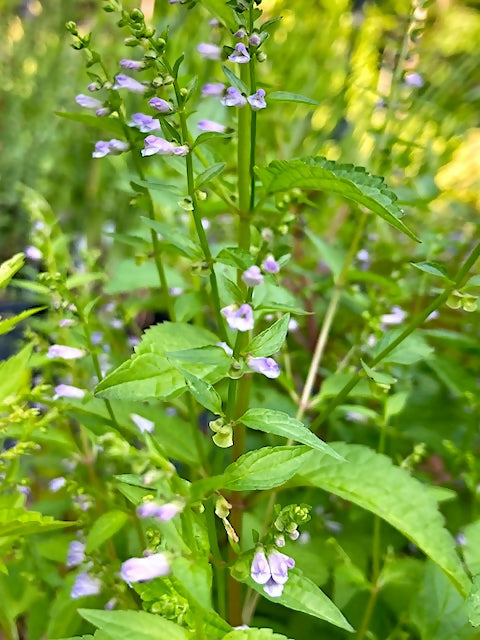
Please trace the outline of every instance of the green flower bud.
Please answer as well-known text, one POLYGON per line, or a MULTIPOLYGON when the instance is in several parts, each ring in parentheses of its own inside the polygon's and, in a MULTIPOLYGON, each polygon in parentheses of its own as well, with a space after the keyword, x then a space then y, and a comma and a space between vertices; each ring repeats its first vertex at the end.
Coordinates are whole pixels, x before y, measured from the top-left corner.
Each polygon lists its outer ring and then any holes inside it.
POLYGON ((75 36, 78 36, 78 31, 76 23, 73 21, 68 21, 65 26, 66 30, 70 33, 75 36))
POLYGON ((135 22, 143 22, 144 20, 144 15, 142 11, 140 9, 136 8, 137 9, 133 9, 130 13, 130 18, 135 22))
POLYGON ((243 375, 243 367, 241 363, 235 360, 234 360, 231 365, 227 374, 229 378, 234 379, 238 379, 242 377, 243 375))
POLYGON ((131 36, 124 38, 124 45, 128 47, 135 47, 139 45, 139 42, 137 38, 132 36, 131 36))

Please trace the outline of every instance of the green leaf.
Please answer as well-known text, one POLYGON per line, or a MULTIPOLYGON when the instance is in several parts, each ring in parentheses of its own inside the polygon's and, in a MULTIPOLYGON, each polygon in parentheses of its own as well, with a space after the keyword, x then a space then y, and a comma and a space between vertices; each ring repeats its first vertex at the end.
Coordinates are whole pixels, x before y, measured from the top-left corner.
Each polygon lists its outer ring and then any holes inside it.
POLYGON ((265 330, 253 338, 253 339, 243 351, 255 357, 270 356, 279 351, 285 340, 288 330, 288 326, 290 318, 290 314, 286 314, 265 330))
POLYGON ((20 322, 26 318, 45 309, 47 307, 37 307, 28 309, 21 313, 10 318, 5 319, 0 321, 0 335, 7 333, 12 329, 20 322))
POLYGON ((217 415, 223 415, 222 402, 221 398, 212 385, 197 377, 180 367, 177 368, 181 372, 185 379, 187 387, 199 404, 206 408, 213 413, 217 415))
POLYGON ((252 255, 248 252, 238 247, 226 247, 219 252, 215 259, 216 261, 226 265, 245 270, 254 264, 255 261, 252 255))
POLYGON ((180 353, 203 347, 214 347, 215 359, 213 364, 198 362, 198 357, 194 360, 189 359, 183 360, 183 366, 190 373, 213 384, 226 376, 230 366, 230 360, 216 344, 218 337, 209 331, 184 323, 165 322, 151 327, 146 331, 142 340, 136 347, 136 352, 131 358, 105 377, 96 388, 96 393, 102 397, 126 400, 143 400, 175 397, 184 391, 186 387, 185 378, 169 358, 181 359, 180 353))
POLYGON ((210 132, 204 132, 199 135, 195 140, 192 146, 192 150, 198 146, 207 142, 211 140, 219 139, 224 138, 222 139, 227 139, 232 137, 232 133, 210 132))
POLYGON ((222 66, 222 69, 227 78, 232 86, 237 88, 240 92, 247 95, 249 93, 248 89, 241 79, 234 73, 230 69, 225 66, 222 66))
POLYGON ((321 157, 309 157, 290 161, 274 161, 266 167, 257 169, 257 173, 263 183, 268 194, 299 188, 324 191, 328 193, 336 193, 361 205, 365 206, 373 212, 381 217, 398 230, 404 233, 411 238, 418 241, 416 235, 399 219, 404 215, 396 203, 397 198, 393 192, 385 186, 383 178, 367 173, 364 168, 351 165, 338 164, 321 157))
POLYGON ((23 267, 25 260, 25 255, 22 253, 17 253, 9 259, 3 262, 0 266, 0 289, 4 288, 10 281, 15 274, 23 267))
POLYGON ((24 390, 29 388, 31 374, 28 364, 31 355, 32 345, 26 345, 19 353, 0 363, 0 404, 10 399, 16 394, 20 394, 24 390))
POLYGON ((319 105, 319 102, 311 98, 304 96, 300 94, 283 91, 276 91, 267 94, 267 99, 271 101, 282 102, 302 103, 306 104, 315 105, 319 105))
POLYGON ((286 636, 275 633, 270 629, 264 628, 251 628, 249 629, 232 631, 224 636, 222 640, 290 640, 286 636))
POLYGON ((314 434, 301 422, 280 411, 259 408, 257 409, 250 409, 237 420, 237 422, 253 429, 291 439, 328 454, 341 461, 342 457, 314 434))
POLYGON ((212 568, 206 559, 201 561, 198 557, 190 560, 183 557, 177 557, 172 562, 171 566, 173 576, 178 579, 182 586, 194 599, 197 604, 206 609, 211 608, 212 568))
POLYGON ((232 32, 237 30, 237 25, 233 17, 233 13, 231 9, 227 6, 224 0, 201 0, 201 4, 215 17, 232 31, 232 32))
POLYGON ((421 271, 429 274, 435 276, 451 281, 448 276, 447 269, 442 263, 438 262, 411 262, 410 264, 421 271))
POLYGON ((56 521, 53 517, 44 515, 40 513, 19 508, 13 508, 11 509, 0 509, 0 537, 15 535, 19 537, 78 525, 73 521, 68 522, 56 521))
POLYGON ((222 487, 239 491, 261 489, 269 489, 280 486, 291 478, 308 459, 313 452, 311 448, 304 446, 281 446, 277 447, 266 447, 251 451, 243 455, 225 469, 222 487))
POLYGON ((378 372, 373 369, 366 364, 362 359, 361 364, 368 377, 376 383, 380 385, 391 385, 395 383, 397 379, 386 373, 382 372, 378 372))
POLYGON ((470 523, 463 528, 463 532, 465 537, 465 543, 462 547, 462 553, 469 572, 473 575, 480 575, 480 520, 473 521, 475 522, 470 523))
POLYGON ((479 635, 473 632, 468 622, 468 611, 467 604, 446 578, 444 574, 432 563, 428 563, 425 568, 423 581, 417 584, 412 602, 410 615, 412 623, 419 629, 422 640, 472 640, 479 635))
POLYGON ((88 534, 86 541, 86 552, 89 553, 97 549, 119 531, 127 522, 128 518, 127 514, 118 510, 112 510, 101 515, 93 524, 88 534))
POLYGON ((200 259, 203 255, 199 246, 194 243, 186 234, 181 232, 179 228, 156 221, 142 216, 141 218, 144 223, 147 226, 162 235, 162 240, 170 244, 175 247, 181 255, 191 259, 200 259))
MULTIPOLYGON (((415 332, 402 341, 397 347, 382 360, 382 364, 390 363, 408 365, 421 361, 426 361, 430 360, 433 353, 433 349, 419 333, 415 332)), ((374 355, 375 356, 392 343, 402 332, 402 328, 397 328, 386 332, 375 346, 374 355)))
POLYGON ((473 583, 472 588, 470 592, 466 601, 469 622, 475 627, 480 626, 480 575, 476 575, 473 579, 473 583))
POLYGON ((174 623, 159 616, 142 611, 108 611, 79 609, 78 613, 86 620, 103 631, 112 640, 157 640, 164 638, 170 640, 188 640, 190 636, 185 629, 174 623))
POLYGON ((221 174, 224 170, 226 166, 226 162, 219 162, 212 165, 200 174, 199 174, 195 180, 195 188, 198 189, 212 180, 221 174))
POLYGON ((272 597, 265 593, 262 585, 258 584, 249 576, 241 580, 254 590, 270 601, 276 603, 281 604, 288 608, 308 614, 317 618, 325 620, 338 627, 349 631, 353 631, 353 629, 341 612, 329 598, 322 592, 320 588, 309 579, 297 568, 293 568, 288 573, 288 579, 284 587, 283 594, 279 597, 272 597))
POLYGON ((470 583, 457 555, 454 541, 444 526, 436 501, 424 485, 410 475, 404 469, 394 466, 389 458, 379 454, 364 446, 341 443, 337 443, 331 447, 347 460, 347 464, 341 463, 324 454, 314 451, 304 463, 298 477, 299 483, 318 487, 346 499, 379 516, 407 537, 444 571, 464 595, 469 591, 470 583))
POLYGON ((331 271, 336 279, 337 279, 341 272, 346 259, 346 252, 342 249, 326 242, 325 240, 311 232, 309 229, 306 229, 306 234, 318 250, 319 256, 325 263, 331 271))
POLYGON ((115 135, 118 137, 124 137, 124 131, 121 123, 116 117, 100 117, 88 114, 69 112, 60 112, 58 111, 54 114, 66 119, 84 124, 91 127, 97 128, 115 135))
MULTIPOLYGON (((140 187, 140 189, 137 188, 136 190, 142 193, 146 190, 145 189, 149 190, 165 192, 169 192, 179 197, 184 195, 183 191, 177 186, 161 182, 146 180, 141 180, 136 178, 130 182, 132 188, 140 187)), ((117 235, 115 233, 115 238, 117 235)))

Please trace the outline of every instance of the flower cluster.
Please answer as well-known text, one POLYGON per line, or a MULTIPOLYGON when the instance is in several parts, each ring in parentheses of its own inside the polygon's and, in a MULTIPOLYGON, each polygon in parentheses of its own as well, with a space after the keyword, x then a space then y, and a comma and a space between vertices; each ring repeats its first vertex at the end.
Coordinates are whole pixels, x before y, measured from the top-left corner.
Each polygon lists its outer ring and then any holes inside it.
POLYGON ((281 597, 284 587, 288 579, 288 571, 295 566, 295 561, 287 555, 275 550, 269 553, 267 557, 263 548, 259 548, 255 554, 251 566, 250 575, 255 582, 262 585, 265 592, 272 597, 281 597))

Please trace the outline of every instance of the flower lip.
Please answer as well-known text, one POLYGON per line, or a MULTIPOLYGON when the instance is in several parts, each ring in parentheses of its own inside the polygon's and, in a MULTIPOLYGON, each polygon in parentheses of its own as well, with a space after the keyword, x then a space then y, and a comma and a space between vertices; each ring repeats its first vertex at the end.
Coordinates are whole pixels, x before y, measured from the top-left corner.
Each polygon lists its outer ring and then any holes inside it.
POLYGON ((274 379, 280 376, 280 369, 277 362, 273 358, 269 357, 248 357, 247 360, 247 364, 250 369, 258 373, 264 374, 267 378, 274 379))
POLYGON ((210 120, 200 120, 197 124, 198 128, 202 131, 207 132, 212 132, 225 133, 226 127, 220 123, 210 120))
POLYGON ((76 96, 75 101, 82 107, 94 110, 100 109, 104 104, 99 100, 90 96, 84 94, 80 94, 76 96))
POLYGON ((265 554, 263 550, 260 550, 255 553, 252 563, 251 568, 251 576, 254 581, 258 584, 266 584, 271 578, 271 573, 268 561, 265 554))
POLYGON ((137 582, 149 581, 155 578, 165 576, 170 573, 170 566, 165 554, 161 553, 157 553, 141 558, 134 557, 129 559, 122 563, 120 577, 129 584, 137 582))
POLYGON ((222 315, 226 318, 227 322, 231 329, 235 329, 241 331, 247 331, 253 329, 254 325, 253 311, 250 305, 246 304, 242 304, 239 308, 235 305, 230 305, 221 309, 222 315))
POLYGON ((243 43, 237 43, 235 46, 234 52, 227 58, 232 62, 243 64, 250 62, 250 55, 246 47, 243 43))
POLYGON ((131 117, 131 121, 129 124, 130 127, 138 127, 141 132, 145 133, 156 130, 160 129, 160 124, 158 120, 149 115, 141 113, 134 113, 131 117))
POLYGON ((247 104, 247 100, 240 92, 236 87, 230 86, 232 87, 228 87, 224 96, 221 101, 224 106, 231 107, 242 107, 247 104))
POLYGON ((101 588, 101 583, 99 579, 88 574, 88 572, 83 572, 78 574, 72 587, 70 595, 71 599, 76 599, 87 596, 100 594, 101 588))
POLYGON ((134 93, 145 94, 147 87, 133 78, 124 74, 117 74, 115 77, 115 83, 112 88, 115 90, 126 89, 134 93))
POLYGON ((265 99, 265 92, 263 88, 259 88, 256 93, 251 95, 247 97, 247 100, 253 110, 255 111, 266 108, 267 106, 265 99))

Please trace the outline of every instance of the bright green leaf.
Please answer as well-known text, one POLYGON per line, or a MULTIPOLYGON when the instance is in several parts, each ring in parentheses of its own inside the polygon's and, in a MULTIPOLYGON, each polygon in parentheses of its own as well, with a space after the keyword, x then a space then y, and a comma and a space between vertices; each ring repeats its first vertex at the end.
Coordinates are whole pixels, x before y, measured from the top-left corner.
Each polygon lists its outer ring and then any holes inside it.
POLYGON ((27 345, 18 353, 6 360, 0 363, 0 403, 4 402, 16 394, 20 394, 23 390, 29 387, 31 373, 28 364, 31 355, 32 345, 27 345))
POLYGON ((181 232, 178 227, 159 222, 142 216, 141 218, 145 225, 152 229, 156 232, 161 234, 162 238, 162 242, 165 242, 175 247, 181 255, 191 259, 198 259, 202 257, 202 252, 199 246, 194 243, 185 232, 181 232))
POLYGON ((186 640, 190 637, 186 630, 173 622, 159 616, 142 611, 109 611, 78 609, 79 614, 86 620, 100 629, 113 640, 159 640, 164 638, 170 640, 186 640))
POLYGON ((226 166, 226 162, 218 162, 210 166, 204 171, 198 175, 195 181, 195 188, 198 189, 220 175, 224 170, 226 166))
POLYGON ((99 117, 94 115, 71 112, 60 112, 58 111, 54 114, 66 119, 77 122, 114 134, 118 137, 123 137, 124 133, 122 125, 119 119, 114 117, 99 117))
POLYGON ((336 193, 366 207, 381 217, 394 227, 414 240, 418 240, 414 233, 400 220, 403 213, 396 203, 397 197, 384 183, 383 178, 367 173, 363 167, 339 164, 321 157, 309 157, 290 161, 274 161, 265 167, 256 170, 268 194, 289 190, 293 188, 320 190, 329 193, 336 193))
POLYGON ((17 325, 18 323, 34 314, 39 312, 45 309, 47 307, 36 307, 28 309, 21 313, 10 318, 5 319, 0 321, 0 335, 7 333, 17 325))
POLYGON ((282 447, 266 447, 251 451, 243 455, 225 469, 222 487, 240 491, 246 490, 269 489, 280 486, 291 478, 308 459, 312 452, 311 448, 304 446, 284 446, 282 447))
POLYGON ((180 367, 178 369, 185 379, 187 387, 197 401, 204 407, 216 415, 223 415, 222 404, 222 399, 212 385, 197 377, 180 367))
POLYGON ((306 104, 315 105, 319 105, 319 102, 311 98, 304 96, 300 94, 283 91, 276 91, 267 94, 267 99, 271 101, 282 102, 302 103, 306 104))
POLYGON ((421 271, 444 279, 449 280, 446 267, 442 263, 438 262, 411 262, 410 264, 421 271))
POLYGON ((388 374, 382 372, 378 372, 373 369, 366 364, 362 359, 361 364, 368 377, 376 383, 380 385, 390 385, 396 383, 397 379, 388 374))
POLYGON ((331 455, 335 458, 341 460, 341 456, 321 440, 299 421, 282 412, 268 409, 259 408, 257 409, 250 409, 242 416, 237 421, 252 429, 284 437, 301 443, 331 455))
POLYGON ((255 357, 270 356, 279 351, 285 340, 288 330, 288 326, 290 318, 290 314, 286 314, 265 330, 253 338, 253 339, 243 351, 255 357))
POLYGON ((5 287, 10 281, 13 276, 23 267, 25 259, 25 255, 22 253, 17 253, 9 259, 0 264, 0 289, 5 287))
POLYGON ((98 548, 107 541, 114 535, 124 526, 128 519, 127 513, 117 510, 113 510, 102 514, 93 524, 88 534, 86 541, 86 552, 90 553, 98 548))
POLYGON ((352 502, 384 519, 408 538, 439 566, 450 578, 460 591, 465 594, 469 591, 469 580, 456 553, 454 540, 445 528, 436 502, 425 486, 402 469, 393 465, 390 459, 363 446, 340 443, 331 446, 347 460, 347 464, 338 462, 325 454, 314 451, 303 465, 298 477, 299 483, 318 487, 352 502))

